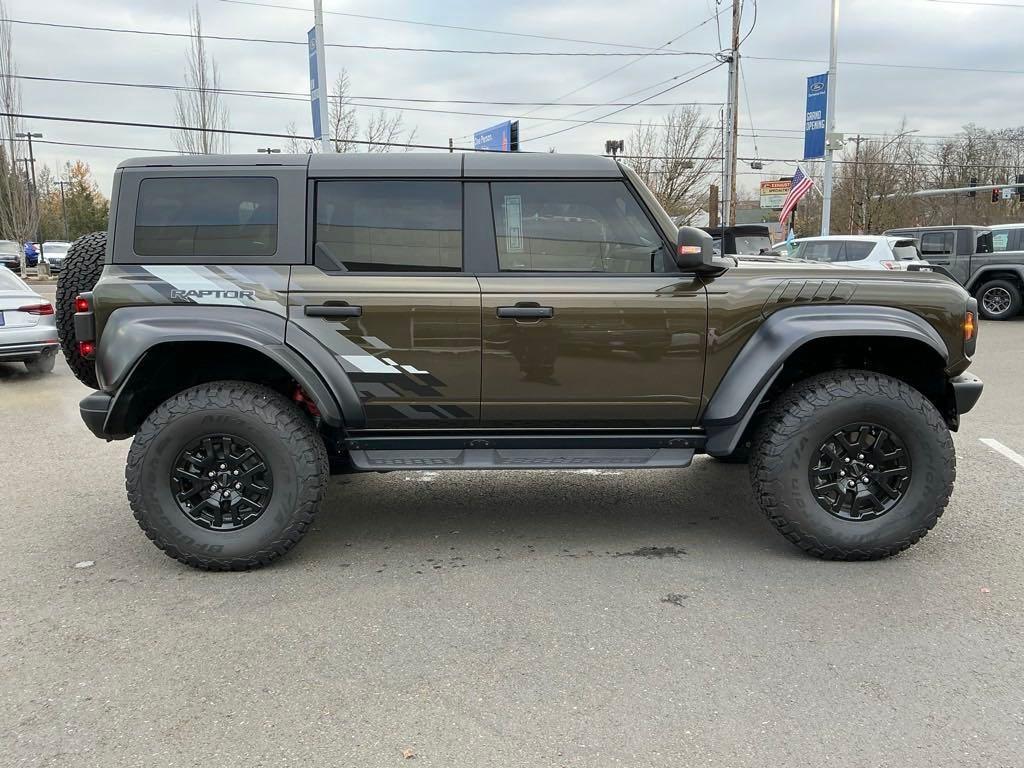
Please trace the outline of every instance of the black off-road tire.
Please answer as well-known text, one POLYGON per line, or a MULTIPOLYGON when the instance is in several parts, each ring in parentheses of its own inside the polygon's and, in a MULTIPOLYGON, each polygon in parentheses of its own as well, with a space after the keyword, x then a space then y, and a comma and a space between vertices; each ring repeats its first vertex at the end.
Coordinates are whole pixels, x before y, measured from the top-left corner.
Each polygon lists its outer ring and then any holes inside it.
POLYGON ((56 351, 44 352, 34 359, 25 362, 26 369, 31 373, 40 374, 50 373, 54 370, 56 351))
POLYGON ((750 468, 752 484, 757 502, 772 524, 789 540, 810 554, 829 560, 874 560, 894 555, 919 541, 936 523, 948 503, 955 478, 955 450, 947 427, 936 407, 919 392, 900 380, 868 371, 840 370, 815 376, 797 383, 779 396, 754 438, 750 468), (843 519, 828 512, 812 494, 809 471, 820 447, 834 432, 853 422, 873 422, 899 436, 910 456, 911 475, 902 495, 891 510, 874 519, 856 520, 843 519))
POLYGON ((1019 285, 1011 280, 995 279, 985 283, 976 293, 979 305, 979 310, 982 317, 989 320, 1008 320, 1014 318, 1020 313, 1022 305, 1022 298, 1019 285))
POLYGON ((270 388, 246 382, 222 381, 192 387, 167 400, 149 415, 134 438, 126 464, 126 487, 131 508, 141 529, 165 554, 195 568, 210 570, 247 570, 265 565, 289 551, 306 533, 325 494, 329 475, 328 460, 324 444, 309 418, 296 405, 270 388), (177 505, 171 483, 171 473, 183 449, 207 435, 229 434, 245 441, 257 450, 272 472, 273 486, 265 511, 252 523, 235 531, 211 530, 194 522, 177 505))
POLYGON ((91 291, 98 281, 103 270, 107 236, 107 232, 96 232, 79 237, 69 248, 57 280, 55 314, 61 348, 71 370, 78 380, 92 389, 98 389, 99 385, 96 376, 94 361, 83 358, 79 353, 74 327, 75 299, 81 293, 91 291))

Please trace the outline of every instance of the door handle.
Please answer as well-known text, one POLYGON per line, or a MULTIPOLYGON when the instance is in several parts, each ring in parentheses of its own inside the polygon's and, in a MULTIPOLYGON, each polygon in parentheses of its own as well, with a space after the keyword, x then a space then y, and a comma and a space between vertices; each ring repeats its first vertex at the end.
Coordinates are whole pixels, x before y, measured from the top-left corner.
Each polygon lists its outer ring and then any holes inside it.
POLYGON ((317 317, 360 317, 362 314, 362 307, 349 305, 306 305, 304 311, 306 316, 317 317))
POLYGON ((497 307, 496 312, 497 317, 502 318, 553 318, 554 312, 552 307, 528 306, 513 306, 511 307, 497 307))

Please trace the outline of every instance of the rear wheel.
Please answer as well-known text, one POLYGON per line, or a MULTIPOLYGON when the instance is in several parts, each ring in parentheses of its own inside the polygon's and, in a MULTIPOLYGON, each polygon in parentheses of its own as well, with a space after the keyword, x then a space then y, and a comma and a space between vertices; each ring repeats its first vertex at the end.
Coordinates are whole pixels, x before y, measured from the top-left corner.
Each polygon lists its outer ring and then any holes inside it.
POLYGON ((98 388, 94 362, 79 355, 74 326, 75 299, 79 294, 90 291, 95 287, 103 270, 107 236, 106 232, 97 232, 80 237, 71 245, 61 267, 57 282, 55 314, 62 351, 74 375, 85 385, 94 389, 98 388))
POLYGON ((981 287, 977 293, 980 311, 983 318, 991 320, 1006 320, 1015 317, 1021 311, 1022 299, 1020 290, 1017 284, 1009 280, 998 279, 987 282, 981 287))
POLYGON ((141 528, 154 543, 169 556, 198 569, 239 570, 263 566, 290 550, 306 533, 326 491, 329 470, 325 446, 308 418, 291 402, 270 388, 245 382, 218 382, 194 387, 167 400, 146 419, 135 438, 128 455, 126 483, 130 505, 141 528))
POLYGON ((788 539, 807 552, 826 559, 863 560, 883 558, 912 546, 934 526, 947 505, 955 477, 955 456, 949 430, 934 405, 906 383, 874 372, 846 370, 821 374, 794 385, 780 397, 764 420, 752 446, 751 477, 757 501, 774 526, 788 539))

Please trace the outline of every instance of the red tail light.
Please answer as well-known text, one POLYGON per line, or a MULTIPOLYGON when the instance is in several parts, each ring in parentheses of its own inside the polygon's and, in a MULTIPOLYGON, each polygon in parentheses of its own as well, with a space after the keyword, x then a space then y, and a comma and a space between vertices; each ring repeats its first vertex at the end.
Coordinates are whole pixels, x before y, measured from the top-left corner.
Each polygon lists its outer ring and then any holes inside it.
POLYGON ((80 296, 75 299, 75 304, 74 304, 76 312, 89 312, 91 308, 90 309, 89 301, 80 296))
POLYGON ((90 358, 95 354, 96 348, 94 341, 78 341, 78 350, 80 355, 86 358, 90 358))
POLYGON ((53 315, 54 311, 53 306, 49 303, 42 303, 38 304, 26 305, 18 308, 18 311, 25 312, 32 315, 53 315))

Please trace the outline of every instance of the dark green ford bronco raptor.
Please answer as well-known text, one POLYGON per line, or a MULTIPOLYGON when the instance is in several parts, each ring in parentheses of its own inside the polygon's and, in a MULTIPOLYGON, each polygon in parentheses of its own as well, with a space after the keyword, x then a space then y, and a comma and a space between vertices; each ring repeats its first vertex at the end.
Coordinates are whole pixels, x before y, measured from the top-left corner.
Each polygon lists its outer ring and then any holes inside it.
POLYGON ((938 274, 871 272, 784 261, 739 262, 714 256, 709 235, 675 225, 631 169, 610 159, 590 156, 482 153, 159 157, 125 161, 115 173, 109 231, 83 237, 71 248, 58 284, 58 313, 64 351, 75 374, 95 391, 83 399, 80 412, 91 432, 104 439, 134 438, 127 460, 127 498, 141 528, 166 554, 199 568, 234 569, 262 566, 288 551, 309 529, 333 472, 481 469, 684 468, 696 454, 749 464, 754 496, 769 519, 794 545, 825 559, 872 559, 898 553, 927 534, 947 505, 956 472, 951 432, 980 396, 983 383, 966 373, 977 341, 976 302, 958 284, 938 274))

